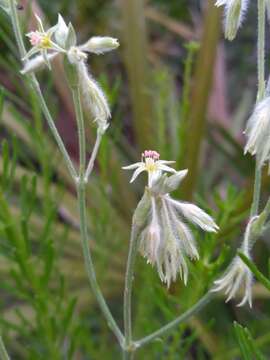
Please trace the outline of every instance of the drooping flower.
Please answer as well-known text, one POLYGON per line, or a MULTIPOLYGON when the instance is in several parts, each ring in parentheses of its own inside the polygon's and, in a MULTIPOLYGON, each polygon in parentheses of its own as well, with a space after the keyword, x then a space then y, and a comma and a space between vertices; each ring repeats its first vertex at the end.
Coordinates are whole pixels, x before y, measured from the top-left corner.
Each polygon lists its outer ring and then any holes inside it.
POLYGON ((216 6, 225 6, 224 17, 224 28, 225 36, 228 40, 232 40, 236 37, 237 32, 243 21, 245 14, 247 10, 249 1, 247 0, 217 0, 216 2, 216 6))
MULTIPOLYGON (((216 292, 224 290, 227 297, 226 302, 230 301, 231 299, 235 297, 236 293, 239 291, 240 287, 244 287, 244 296, 242 300, 237 306, 243 306, 247 301, 252 308, 252 279, 253 279, 251 271, 249 269, 239 257, 236 257, 231 264, 227 271, 222 278, 217 280, 214 282, 215 286, 212 291, 216 292)), ((250 258, 249 254, 244 254, 249 258, 250 258)))
MULTIPOLYGON (((246 264, 242 260, 239 256, 235 257, 225 273, 224 276, 214 282, 213 292, 224 291, 227 296, 226 302, 230 301, 242 287, 244 291, 244 295, 242 301, 237 306, 242 306, 248 302, 249 306, 252 307, 252 287, 253 277, 252 273, 246 264)), ((253 222, 259 217, 255 216, 249 222, 246 229, 244 239, 240 249, 247 258, 251 259, 249 248, 250 248, 252 226, 253 222)))
POLYGON ((245 147, 245 153, 249 152, 253 155, 256 155, 260 166, 263 166, 264 163, 270 160, 270 97, 266 97, 265 99, 257 103, 253 112, 253 113, 248 121, 247 127, 245 133, 247 137, 247 143, 245 147))
POLYGON ((147 191, 150 210, 147 215, 146 224, 141 232, 139 242, 139 249, 142 254, 152 266, 156 266, 160 279, 169 287, 172 281, 176 280, 178 273, 186 285, 188 277, 188 271, 187 258, 198 259, 199 255, 194 237, 190 228, 186 225, 185 220, 195 224, 205 231, 216 232, 218 228, 213 219, 201 209, 193 204, 177 201, 171 198, 169 193, 177 189, 179 185, 187 173, 187 170, 177 171, 167 165, 173 163, 170 161, 165 161, 159 160, 159 154, 154 151, 145 151, 142 155, 142 161, 123 168, 129 170, 135 170, 131 182, 143 171, 147 171, 148 175, 148 186, 147 191), (173 173, 169 177, 166 173, 173 173))

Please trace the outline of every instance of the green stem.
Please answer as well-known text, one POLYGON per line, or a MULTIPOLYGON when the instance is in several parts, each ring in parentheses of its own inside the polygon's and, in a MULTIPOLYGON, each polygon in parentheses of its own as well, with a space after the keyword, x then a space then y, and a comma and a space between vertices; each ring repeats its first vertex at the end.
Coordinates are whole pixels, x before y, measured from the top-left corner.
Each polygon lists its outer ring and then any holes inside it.
MULTIPOLYGON (((257 49, 258 85, 258 90, 257 101, 261 101, 265 95, 265 36, 266 14, 266 7, 265 0, 258 0, 258 32, 257 49)), ((258 214, 259 208, 260 197, 261 189, 261 185, 262 171, 257 159, 256 158, 255 179, 254 188, 253 199, 250 216, 252 217, 258 214)))
POLYGON ((8 354, 3 341, 2 336, 0 336, 0 359, 3 360, 10 360, 10 358, 8 354))
POLYGON ((256 159, 255 171, 255 175, 254 188, 252 206, 251 204, 250 218, 258 214, 259 209, 260 195, 261 189, 261 185, 262 173, 261 168, 258 163, 258 160, 256 159))
POLYGON ((19 48, 20 57, 23 58, 26 54, 26 48, 25 48, 23 39, 20 27, 16 4, 15 0, 9 0, 10 10, 10 15, 13 29, 18 48, 19 48))
MULTIPOLYGON (((68 169, 73 179, 76 179, 77 177, 76 171, 70 157, 62 140, 56 127, 53 119, 47 106, 39 85, 35 75, 32 74, 27 76, 27 77, 37 96, 37 99, 45 117, 47 121, 49 127, 61 152, 68 169)), ((21 31, 19 20, 17 12, 16 4, 14 0, 9 0, 10 10, 10 16, 14 33, 19 50, 20 56, 22 59, 26 54, 26 50, 24 44, 23 37, 21 31)))
POLYGON ((131 305, 132 289, 135 263, 137 250, 138 240, 138 230, 137 225, 133 224, 132 228, 130 244, 127 264, 127 268, 125 278, 124 302, 124 324, 125 344, 125 348, 128 349, 130 348, 132 352, 133 345, 132 340, 132 326, 131 305))
POLYGON ((80 224, 81 239, 82 247, 86 270, 91 287, 103 314, 107 321, 109 326, 117 338, 121 346, 123 346, 124 340, 122 333, 115 321, 104 298, 97 282, 95 270, 91 255, 89 243, 89 238, 87 224, 86 197, 85 169, 86 161, 86 154, 85 131, 84 119, 81 104, 80 92, 78 87, 73 87, 72 92, 76 115, 78 130, 79 142, 80 164, 80 170, 79 179, 77 183, 77 190, 80 224))
POLYGON ((55 125, 54 121, 48 108, 44 98, 38 82, 35 76, 36 75, 30 75, 30 78, 31 84, 37 96, 40 106, 45 117, 47 121, 47 123, 56 142, 62 155, 68 169, 72 178, 75 180, 77 179, 77 173, 70 157, 63 142, 59 133, 55 125))
POLYGON ((265 94, 265 37, 266 15, 266 5, 265 0, 258 0, 258 39, 257 50, 258 72, 258 101, 262 100, 264 98, 265 94))
POLYGON ((153 333, 139 340, 134 343, 136 347, 136 348, 141 347, 158 338, 162 336, 164 336, 171 332, 171 331, 182 323, 186 321, 191 317, 198 313, 203 307, 207 305, 214 296, 213 292, 208 292, 194 305, 188 310, 177 318, 153 333))
POLYGON ((124 342, 124 338, 122 333, 115 321, 106 302, 104 298, 97 282, 94 266, 91 255, 89 243, 89 239, 87 227, 86 199, 85 187, 86 185, 84 181, 78 183, 77 190, 78 198, 78 202, 80 217, 80 222, 81 240, 86 270, 91 287, 92 290, 96 298, 102 312, 107 321, 107 322, 113 333, 114 333, 120 344, 123 348, 124 342))
MULTIPOLYGON (((258 32, 257 49, 258 85, 258 90, 257 101, 261 101, 265 95, 265 36, 266 14, 266 7, 265 0, 258 0, 258 32)), ((257 159, 256 158, 255 179, 254 188, 253 199, 250 216, 252 217, 258 214, 259 208, 260 197, 261 189, 261 185, 262 171, 257 159)))

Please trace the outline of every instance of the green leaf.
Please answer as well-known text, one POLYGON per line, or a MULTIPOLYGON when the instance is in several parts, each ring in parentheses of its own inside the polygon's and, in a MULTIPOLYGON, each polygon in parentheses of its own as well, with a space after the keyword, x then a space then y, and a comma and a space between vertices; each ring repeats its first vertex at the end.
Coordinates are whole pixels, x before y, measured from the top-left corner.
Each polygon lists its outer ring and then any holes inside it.
POLYGON ((245 328, 236 322, 234 322, 234 330, 239 344, 240 350, 244 360, 252 360, 256 359, 261 360, 266 360, 266 359, 259 350, 256 346, 251 334, 247 328, 245 328))

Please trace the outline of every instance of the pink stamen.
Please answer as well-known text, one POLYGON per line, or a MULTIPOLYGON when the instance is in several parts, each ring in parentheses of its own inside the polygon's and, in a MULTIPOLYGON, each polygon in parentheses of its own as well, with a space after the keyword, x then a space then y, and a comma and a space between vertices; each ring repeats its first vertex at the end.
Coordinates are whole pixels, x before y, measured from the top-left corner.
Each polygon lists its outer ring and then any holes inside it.
POLYGON ((142 158, 152 158, 154 160, 159 160, 160 156, 161 155, 157 152, 152 150, 145 150, 142 154, 142 158))
POLYGON ((36 46, 40 44, 42 40, 42 38, 38 32, 31 32, 29 35, 31 45, 34 46, 36 46))

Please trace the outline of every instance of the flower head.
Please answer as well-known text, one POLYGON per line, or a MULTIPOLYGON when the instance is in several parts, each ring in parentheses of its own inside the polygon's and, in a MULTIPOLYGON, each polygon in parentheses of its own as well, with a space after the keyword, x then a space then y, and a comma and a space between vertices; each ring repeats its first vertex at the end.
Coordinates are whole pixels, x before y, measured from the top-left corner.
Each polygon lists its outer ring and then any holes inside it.
POLYGON ((244 16, 247 10, 248 6, 248 0, 217 0, 216 2, 216 6, 225 6, 225 17, 224 21, 225 37, 229 40, 233 40, 235 37, 239 28, 243 22, 244 16))
POLYGON ((73 64, 77 64, 82 61, 86 61, 88 57, 88 53, 101 54, 116 49, 119 45, 118 40, 114 38, 106 36, 107 37, 95 36, 90 38, 85 44, 77 45, 76 34, 71 24, 67 25, 60 13, 58 16, 58 23, 54 26, 45 31, 43 24, 40 18, 36 14, 36 18, 38 23, 38 30, 33 31, 25 35, 29 38, 30 44, 33 46, 23 59, 24 60, 28 60, 25 65, 24 69, 22 71, 23 74, 38 70, 43 65, 40 60, 40 55, 42 55, 43 61, 50 69, 50 59, 49 54, 59 54, 63 53, 67 55, 69 61, 73 64), (35 54, 39 54, 38 56, 34 56, 35 54))
MULTIPOLYGON (((252 286, 253 276, 250 270, 247 265, 246 265, 239 256, 235 257, 225 273, 224 276, 214 282, 214 286, 212 290, 214 292, 220 291, 224 290, 227 297, 226 302, 230 301, 236 294, 240 288, 244 288, 244 295, 242 301, 237 306, 243 306, 247 301, 252 308, 252 286)), ((259 217, 255 216, 256 217, 251 218, 247 226, 245 233, 243 242, 241 246, 241 250, 246 257, 250 259, 250 250, 249 252, 251 238, 252 226, 254 222, 259 217)))
POLYGON ((148 186, 151 187, 157 179, 161 176, 162 172, 176 173, 176 170, 166 165, 176 163, 172 161, 159 160, 160 155, 157 151, 147 150, 142 153, 141 161, 128 166, 123 167, 123 169, 128 170, 135 170, 133 175, 130 181, 132 183, 142 172, 146 171, 148 174, 148 186))
POLYGON ((161 280, 169 287, 172 281, 176 280, 178 273, 186 285, 188 276, 188 271, 187 258, 194 259, 198 259, 199 255, 194 237, 191 230, 186 223, 186 220, 198 226, 205 231, 212 232, 216 232, 218 228, 213 219, 201 209, 195 205, 174 200, 170 197, 169 193, 177 189, 179 185, 187 173, 187 170, 177 171, 165 165, 172 162, 159 160, 159 153, 150 150, 143 153, 141 162, 123 168, 126 169, 136 169, 132 177, 131 182, 143 171, 148 171, 148 189, 145 191, 149 194, 148 198, 150 211, 147 212, 146 224, 141 232, 139 249, 142 255, 147 258, 148 263, 156 267, 161 280), (173 173, 169 177, 166 172, 173 173))
POLYGON ((64 49, 57 44, 53 39, 53 35, 57 30, 57 26, 54 26, 45 31, 43 24, 41 20, 38 15, 35 15, 38 23, 38 30, 29 32, 29 33, 25 35, 29 38, 30 44, 33 46, 23 59, 26 60, 39 53, 42 55, 44 61, 50 69, 50 62, 48 58, 48 51, 52 51, 58 53, 64 52, 64 49))
POLYGON ((76 34, 71 24, 67 26, 60 13, 58 16, 58 24, 45 31, 41 20, 37 15, 38 26, 38 30, 27 34, 30 40, 32 47, 23 60, 27 60, 22 71, 23 75, 37 70, 45 64, 50 68, 50 62, 61 53, 65 54, 70 68, 72 67, 72 71, 76 73, 77 84, 80 88, 82 97, 82 102, 85 108, 90 114, 93 120, 97 123, 99 131, 104 132, 108 126, 108 121, 111 116, 109 105, 105 95, 98 83, 93 79, 88 70, 86 62, 88 58, 88 53, 101 54, 116 49, 119 45, 118 39, 107 37, 92 37, 84 45, 77 45, 77 39, 76 34))
MULTIPOLYGON (((243 306, 247 301, 252 308, 252 281, 253 277, 251 272, 247 266, 239 257, 236 257, 231 264, 227 271, 222 278, 219 279, 214 282, 215 286, 212 290, 214 292, 224 290, 227 297, 226 302, 227 302, 234 298, 240 287, 244 287, 244 296, 242 300, 237 306, 243 306)), ((246 256, 250 257, 249 254, 245 254, 246 256)))
POLYGON ((270 136, 269 138, 270 130, 270 97, 266 97, 265 99, 261 101, 256 105, 252 115, 248 121, 247 127, 245 133, 248 139, 245 148, 245 153, 250 152, 252 155, 256 155, 261 167, 265 162, 270 160, 270 136))

